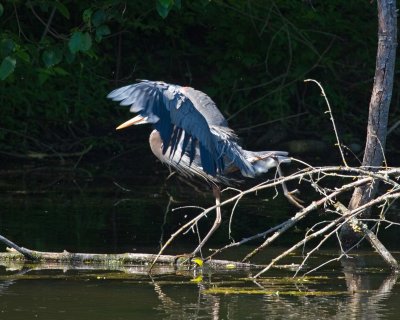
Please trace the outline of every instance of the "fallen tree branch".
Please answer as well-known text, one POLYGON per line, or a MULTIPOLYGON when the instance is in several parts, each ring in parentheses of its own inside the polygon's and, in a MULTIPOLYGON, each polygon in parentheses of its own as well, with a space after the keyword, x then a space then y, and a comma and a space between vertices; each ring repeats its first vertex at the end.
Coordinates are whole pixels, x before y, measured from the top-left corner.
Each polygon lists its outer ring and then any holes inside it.
POLYGON ((343 186, 339 189, 329 195, 324 197, 317 201, 312 202, 309 206, 300 211, 294 216, 278 226, 273 229, 278 229, 272 236, 267 239, 258 247, 242 259, 242 262, 248 261, 252 257, 263 249, 270 244, 286 231, 293 226, 299 221, 304 218, 307 214, 322 206, 328 201, 334 198, 343 192, 350 190, 359 185, 362 185, 372 180, 373 179, 368 177, 343 186))
MULTIPOLYGON (((148 272, 148 267, 154 260, 157 254, 132 253, 110 254, 86 253, 72 253, 64 250, 63 252, 48 252, 36 251, 24 248, 25 253, 27 253, 32 257, 34 263, 57 263, 80 264, 90 265, 91 264, 102 264, 124 266, 138 265, 145 266, 148 272)), ((224 260, 210 260, 205 262, 203 266, 213 269, 235 269, 260 268, 263 266, 253 264, 224 260)), ((13 249, 9 249, 8 252, 0 252, 0 261, 8 261, 12 260, 17 261, 26 261, 26 255, 19 252, 13 249)), ((157 259, 157 265, 182 266, 178 264, 179 256, 169 255, 160 255, 157 259)))
MULTIPOLYGON (((396 199, 400 197, 400 192, 395 192, 397 193, 392 193, 383 195, 374 199, 360 207, 353 210, 348 210, 340 217, 334 220, 321 229, 309 235, 275 258, 262 270, 253 277, 256 278, 273 267, 277 262, 285 257, 294 251, 298 248, 302 246, 308 241, 318 236, 323 235, 330 229, 335 226, 338 226, 334 231, 338 229, 350 221, 363 211, 368 209, 378 203, 386 201, 389 199, 396 199)), ((385 261, 391 266, 392 270, 396 271, 400 270, 397 261, 390 255, 385 261)), ((323 242, 330 236, 328 235, 322 242, 323 242)), ((333 232, 329 233, 333 235, 333 232)), ((377 237, 374 235, 375 239, 377 237)))
MULTIPOLYGON (((393 175, 400 174, 400 169, 396 168, 379 168, 374 172, 369 171, 364 168, 345 167, 341 166, 317 167, 313 167, 298 159, 292 158, 292 161, 298 162, 307 166, 307 167, 291 175, 266 181, 247 190, 239 192, 238 194, 224 201, 220 205, 221 207, 236 201, 246 195, 257 192, 261 190, 273 188, 286 182, 295 180, 302 181, 308 176, 325 174, 334 176, 338 173, 351 173, 355 175, 343 176, 343 178, 354 179, 358 175, 362 178, 366 176, 368 180, 363 180, 360 182, 354 182, 339 189, 330 197, 334 197, 343 192, 352 189, 354 184, 357 186, 370 182, 374 179, 380 180, 394 187, 398 186, 397 182, 389 177, 393 175)), ((161 255, 177 236, 192 228, 205 216, 216 208, 215 205, 208 208, 182 226, 172 234, 161 249, 158 254, 161 255)), ((264 232, 243 240, 239 243, 235 243, 228 245, 224 248, 215 252, 205 259, 209 259, 218 253, 228 248, 239 245, 258 238, 263 237, 272 232, 283 227, 283 223, 264 232)), ((305 214, 313 210, 316 203, 320 206, 327 200, 321 199, 321 202, 315 202, 295 215, 293 222, 286 230, 296 223, 299 220, 303 218, 303 212, 305 214)))

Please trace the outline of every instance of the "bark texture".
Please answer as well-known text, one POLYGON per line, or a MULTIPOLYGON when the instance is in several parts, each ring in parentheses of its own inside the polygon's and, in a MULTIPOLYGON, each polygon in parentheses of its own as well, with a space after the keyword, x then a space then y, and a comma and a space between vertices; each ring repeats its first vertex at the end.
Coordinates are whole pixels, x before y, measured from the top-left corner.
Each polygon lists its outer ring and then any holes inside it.
MULTIPOLYGON (((395 67, 395 59, 397 43, 397 23, 396 0, 377 0, 378 14, 378 43, 374 83, 369 108, 369 112, 366 143, 362 165, 372 170, 376 167, 381 166, 384 161, 384 153, 386 140, 389 109, 392 95, 394 71, 395 67)), ((379 184, 376 182, 371 184, 356 188, 349 203, 349 210, 352 210, 370 201, 375 195, 379 184)), ((355 244, 359 237, 357 233, 353 231, 350 225, 345 225, 341 231, 341 238, 343 242, 344 248, 349 248, 355 244)), ((369 215, 369 212, 364 212, 364 216, 369 215)))

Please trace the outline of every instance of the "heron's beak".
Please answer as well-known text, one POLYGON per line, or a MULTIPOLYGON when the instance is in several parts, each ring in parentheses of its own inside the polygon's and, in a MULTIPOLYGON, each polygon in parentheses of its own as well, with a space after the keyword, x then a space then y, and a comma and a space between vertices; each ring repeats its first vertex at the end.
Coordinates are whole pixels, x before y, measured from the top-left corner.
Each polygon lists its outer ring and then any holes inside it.
POLYGON ((146 118, 139 115, 123 123, 116 128, 116 130, 118 130, 131 126, 131 125, 142 124, 148 123, 146 118))

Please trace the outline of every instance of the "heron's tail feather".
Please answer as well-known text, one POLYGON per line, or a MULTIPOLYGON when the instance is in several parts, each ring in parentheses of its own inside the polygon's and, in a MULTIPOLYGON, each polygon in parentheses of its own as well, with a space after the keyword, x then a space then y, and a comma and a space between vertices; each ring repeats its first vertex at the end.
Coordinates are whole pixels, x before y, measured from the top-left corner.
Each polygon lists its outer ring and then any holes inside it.
POLYGON ((257 175, 268 172, 269 169, 276 167, 283 163, 290 163, 291 159, 287 156, 289 152, 279 151, 265 151, 257 152, 253 151, 243 150, 246 156, 247 161, 248 161, 252 164, 255 171, 257 175))
POLYGON ((254 178, 257 174, 254 167, 248 160, 244 150, 242 148, 237 142, 237 137, 235 133, 230 128, 226 127, 213 125, 214 126, 210 126, 210 131, 214 136, 216 144, 217 157, 221 160, 223 164, 222 169, 224 172, 228 172, 232 171, 233 166, 239 170, 240 170, 241 174, 246 177, 254 178))

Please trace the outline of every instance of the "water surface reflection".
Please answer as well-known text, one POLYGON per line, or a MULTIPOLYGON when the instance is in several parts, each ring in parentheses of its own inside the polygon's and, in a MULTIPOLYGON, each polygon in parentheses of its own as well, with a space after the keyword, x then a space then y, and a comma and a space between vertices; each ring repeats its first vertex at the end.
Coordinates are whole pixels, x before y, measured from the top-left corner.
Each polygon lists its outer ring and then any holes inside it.
POLYGON ((19 271, 0 268, 0 317, 6 319, 125 319, 315 319, 397 319, 397 312, 400 301, 400 288, 396 286, 397 276, 380 272, 360 273, 359 269, 346 266, 342 270, 321 272, 303 281, 283 281, 284 277, 291 274, 275 271, 255 283, 248 278, 253 271, 228 271, 222 272, 183 270, 167 270, 162 274, 152 277, 131 268, 129 272, 115 271, 76 270, 72 267, 61 270, 34 270, 24 267, 19 271), (212 293, 217 288, 225 290, 221 293, 212 293))

